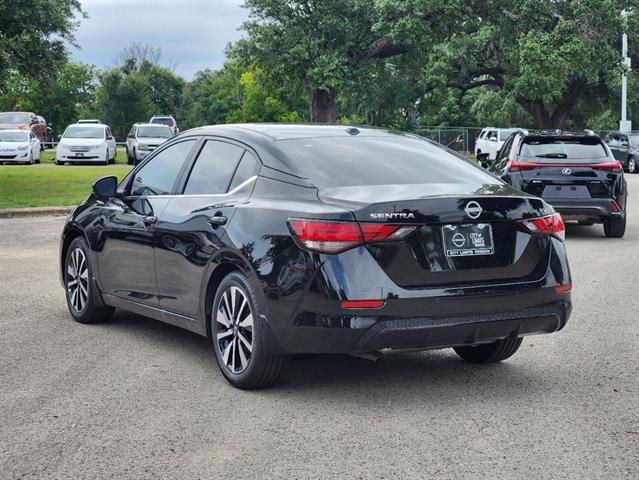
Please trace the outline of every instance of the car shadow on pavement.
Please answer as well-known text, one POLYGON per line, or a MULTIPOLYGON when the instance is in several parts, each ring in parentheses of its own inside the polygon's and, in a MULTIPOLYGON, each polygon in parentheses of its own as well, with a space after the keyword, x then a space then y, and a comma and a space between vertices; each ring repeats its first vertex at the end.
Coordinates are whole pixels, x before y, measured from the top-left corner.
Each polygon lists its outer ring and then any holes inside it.
MULTIPOLYGON (((288 371, 278 384, 268 389, 256 391, 261 395, 302 395, 331 392, 335 400, 341 397, 356 398, 364 404, 368 403, 377 396, 416 396, 422 399, 427 391, 430 397, 465 395, 481 396, 504 395, 526 398, 546 380, 533 373, 527 363, 517 362, 515 358, 495 365, 478 365, 464 362, 450 349, 388 355, 380 363, 347 355, 310 355, 293 357, 288 371)), ((177 354, 188 364, 212 373, 209 379, 212 384, 220 383, 230 388, 218 370, 210 344, 206 338, 174 326, 118 310, 111 321, 99 326, 106 330, 139 338, 141 348, 150 344, 158 354, 174 358, 177 354)), ((522 350, 526 348, 525 341, 522 350)))
POLYGON ((603 229, 603 224, 595 224, 590 226, 586 225, 581 225, 568 223, 564 226, 566 226, 566 237, 569 241, 572 238, 589 238, 606 239, 603 229))

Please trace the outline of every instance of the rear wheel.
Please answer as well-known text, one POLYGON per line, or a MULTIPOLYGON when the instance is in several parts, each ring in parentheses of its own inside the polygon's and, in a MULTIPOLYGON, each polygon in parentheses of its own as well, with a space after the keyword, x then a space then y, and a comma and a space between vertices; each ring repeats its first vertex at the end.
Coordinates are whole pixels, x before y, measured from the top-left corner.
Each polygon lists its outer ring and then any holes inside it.
POLYGON ((603 223, 605 236, 611 238, 620 238, 624 236, 626 228, 626 218, 625 216, 622 218, 618 218, 606 219, 603 223))
POLYGON ((506 359, 514 355, 519 348, 523 339, 521 338, 508 338, 500 340, 487 344, 475 346, 454 347, 455 352, 464 360, 475 363, 495 363, 506 359))
POLYGON ((265 350, 262 318, 263 308, 254 290, 244 275, 238 272, 232 272, 223 279, 214 298, 210 323, 213 344, 218 366, 227 380, 236 387, 244 389, 251 389, 267 387, 277 382, 285 371, 290 357, 269 355, 265 350))
POLYGON ((87 245, 82 237, 77 237, 71 242, 66 255, 64 273, 64 283, 68 308, 73 318, 80 323, 96 323, 108 320, 114 311, 112 307, 102 305, 93 282, 92 270, 87 245))

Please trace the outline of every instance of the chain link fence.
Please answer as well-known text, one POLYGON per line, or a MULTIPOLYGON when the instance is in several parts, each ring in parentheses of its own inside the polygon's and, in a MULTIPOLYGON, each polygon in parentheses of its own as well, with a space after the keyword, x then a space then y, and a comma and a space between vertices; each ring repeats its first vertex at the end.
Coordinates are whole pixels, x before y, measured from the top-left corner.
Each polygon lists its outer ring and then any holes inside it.
MULTIPOLYGON (((417 129, 414 133, 432 140, 467 156, 474 154, 476 141, 483 128, 478 127, 423 127, 417 129)), ((594 130, 595 133, 603 138, 613 131, 609 130, 594 130)))

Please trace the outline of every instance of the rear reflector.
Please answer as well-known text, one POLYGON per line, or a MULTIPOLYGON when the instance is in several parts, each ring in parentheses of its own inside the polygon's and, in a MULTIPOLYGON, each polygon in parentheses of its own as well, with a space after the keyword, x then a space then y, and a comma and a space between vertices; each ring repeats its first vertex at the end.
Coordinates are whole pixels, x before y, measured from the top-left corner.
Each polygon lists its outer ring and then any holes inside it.
POLYGON ((556 213, 551 215, 539 218, 527 220, 523 220, 521 223, 533 234, 548 235, 552 235, 562 241, 565 241, 565 226, 563 220, 559 214, 556 213))
POLYGON ((378 300, 360 300, 358 301, 341 301, 341 309, 375 309, 383 307, 386 301, 378 300))
POLYGON ((611 203, 611 211, 617 213, 621 211, 620 207, 619 206, 616 201, 612 200, 611 203))
POLYGON ((571 291, 572 288, 572 284, 568 283, 570 284, 567 284, 555 287, 555 292, 558 293, 563 293, 571 291))
POLYGON ((400 240, 416 229, 416 226, 393 225, 369 223, 341 222, 318 220, 289 219, 288 223, 291 231, 305 249, 328 254, 335 254, 366 243, 400 240))

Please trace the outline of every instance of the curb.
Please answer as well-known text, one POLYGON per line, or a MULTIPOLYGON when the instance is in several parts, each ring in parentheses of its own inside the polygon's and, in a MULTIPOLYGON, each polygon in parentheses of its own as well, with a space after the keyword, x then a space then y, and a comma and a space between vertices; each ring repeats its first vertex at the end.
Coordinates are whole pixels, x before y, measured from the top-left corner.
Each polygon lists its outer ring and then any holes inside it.
POLYGON ((7 219, 25 217, 67 215, 76 206, 58 206, 56 207, 44 207, 22 208, 0 209, 0 219, 7 219))

